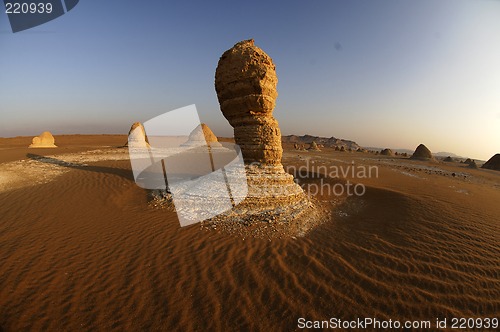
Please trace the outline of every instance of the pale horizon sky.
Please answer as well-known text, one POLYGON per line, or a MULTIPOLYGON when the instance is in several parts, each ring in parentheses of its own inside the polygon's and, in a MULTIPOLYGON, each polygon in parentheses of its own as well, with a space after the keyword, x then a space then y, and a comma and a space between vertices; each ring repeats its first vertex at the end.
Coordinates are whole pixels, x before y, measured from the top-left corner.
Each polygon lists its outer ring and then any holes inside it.
POLYGON ((0 137, 33 136, 49 129, 53 134, 84 133, 127 133, 131 124, 195 103, 202 119, 219 136, 232 136, 232 129, 221 114, 214 87, 214 76, 219 56, 238 41, 253 38, 256 44, 272 57, 277 69, 279 94, 274 114, 279 122, 283 134, 330 136, 352 140, 363 146, 415 149, 422 142, 433 152, 445 151, 472 158, 486 160, 500 151, 500 1, 489 0, 341 1, 282 2, 258 1, 240 3, 225 1, 174 4, 157 0, 134 2, 108 1, 82 1, 70 12, 46 24, 18 33, 12 34, 5 11, 0 12, 0 137))

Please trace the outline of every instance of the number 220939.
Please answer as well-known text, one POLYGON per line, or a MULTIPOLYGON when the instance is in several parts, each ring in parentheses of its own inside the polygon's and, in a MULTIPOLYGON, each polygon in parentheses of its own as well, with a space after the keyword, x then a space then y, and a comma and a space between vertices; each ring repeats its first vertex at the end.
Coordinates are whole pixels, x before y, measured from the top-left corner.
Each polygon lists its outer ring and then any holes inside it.
POLYGON ((51 3, 19 3, 15 2, 13 3, 5 3, 6 11, 7 14, 33 14, 35 13, 42 14, 46 13, 49 14, 53 11, 53 7, 51 3))

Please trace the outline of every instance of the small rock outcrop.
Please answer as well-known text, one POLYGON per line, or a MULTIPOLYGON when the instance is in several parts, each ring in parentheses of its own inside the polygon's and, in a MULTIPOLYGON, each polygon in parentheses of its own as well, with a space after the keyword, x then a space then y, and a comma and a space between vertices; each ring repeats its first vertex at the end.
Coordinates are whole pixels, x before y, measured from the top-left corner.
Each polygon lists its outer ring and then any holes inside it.
POLYGON ((315 151, 321 151, 319 147, 315 141, 314 141, 310 144, 310 148, 309 146, 308 150, 315 151))
POLYGON ((58 147, 55 144, 55 140, 53 136, 50 132, 46 131, 41 134, 41 135, 37 136, 32 139, 32 144, 28 146, 30 147, 28 148, 54 148, 58 147))
POLYGON ((424 144, 420 144, 416 149, 412 156, 411 155, 410 159, 421 160, 434 160, 434 158, 431 152, 424 144))
POLYGON ((470 163, 469 163, 467 167, 473 169, 478 169, 478 167, 475 161, 474 160, 470 163))
POLYGON ((380 155, 390 156, 394 156, 394 154, 392 150, 388 148, 384 149, 380 152, 380 155))
POLYGON ((281 133, 277 121, 272 114, 275 106, 277 95, 277 79, 275 67, 271 58, 261 49, 254 45, 254 40, 246 40, 236 44, 230 49, 223 53, 218 63, 215 75, 215 88, 222 113, 234 129, 235 142, 240 146, 244 160, 248 187, 248 193, 244 201, 236 207, 234 211, 240 211, 240 220, 251 220, 252 216, 258 220, 262 221, 263 213, 270 214, 288 222, 304 216, 310 216, 314 206, 299 185, 294 182, 293 176, 285 172, 281 163, 282 156, 281 133))
POLYGON ((442 160, 445 162, 452 162, 456 161, 450 156, 448 156, 442 160))
POLYGON ((482 168, 500 171, 500 154, 496 154, 490 158, 482 167, 482 168))
POLYGON ((199 146, 203 146, 207 145, 211 147, 219 147, 223 146, 219 143, 217 138, 212 131, 206 124, 202 123, 193 130, 190 134, 187 142, 181 145, 184 146, 190 146, 194 147, 199 146))
POLYGON ((136 122, 134 123, 133 123, 129 131, 128 136, 128 140, 125 146, 128 146, 134 148, 149 148, 150 146, 147 139, 145 130, 141 122, 136 122))

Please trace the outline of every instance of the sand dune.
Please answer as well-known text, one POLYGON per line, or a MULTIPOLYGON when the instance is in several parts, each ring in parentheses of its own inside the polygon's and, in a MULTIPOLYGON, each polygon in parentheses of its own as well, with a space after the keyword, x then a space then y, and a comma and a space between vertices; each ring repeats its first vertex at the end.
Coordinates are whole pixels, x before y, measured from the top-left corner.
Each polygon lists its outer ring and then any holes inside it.
MULTIPOLYGON (((57 175, 42 183, 7 188, 0 193, 0 326, 4 331, 139 330, 296 330, 298 317, 313 319, 372 317, 383 319, 422 319, 434 321, 438 317, 493 317, 500 311, 500 209, 498 205, 500 185, 498 171, 472 170, 448 163, 436 165, 399 160, 378 159, 370 155, 333 152, 285 152, 283 164, 297 167, 308 162, 317 165, 349 165, 353 159, 358 164, 380 166, 379 178, 363 179, 368 189, 363 197, 335 197, 325 194, 316 198, 330 203, 332 219, 302 237, 271 240, 239 237, 205 229, 197 225, 180 228, 174 212, 149 207, 147 193, 133 183, 129 160, 120 160, 110 148, 101 148, 95 153, 95 147, 82 147, 86 154, 57 154, 45 159, 23 156, 26 174, 40 167, 46 172, 61 169, 57 175), (73 164, 57 164, 57 160, 73 164)), ((0 165, 0 178, 16 162, 7 158, 0 165)), ((56 137, 59 146, 64 147, 64 141, 56 137)), ((332 183, 346 180, 324 179, 332 183)), ((303 179, 311 183, 319 179, 303 179)))

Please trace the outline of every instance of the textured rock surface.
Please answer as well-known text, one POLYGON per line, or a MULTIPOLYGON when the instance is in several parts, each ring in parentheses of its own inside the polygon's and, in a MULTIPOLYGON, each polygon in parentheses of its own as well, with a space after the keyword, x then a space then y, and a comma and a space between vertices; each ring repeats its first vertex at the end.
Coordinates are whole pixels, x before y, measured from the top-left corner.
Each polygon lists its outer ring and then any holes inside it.
POLYGON ((203 146, 206 144, 213 147, 219 147, 222 145, 218 142, 217 138, 212 131, 206 124, 202 123, 193 130, 189 136, 188 141, 182 145, 185 146, 203 146))
POLYGON ((433 160, 434 158, 431 152, 424 144, 420 144, 416 149, 412 156, 411 155, 411 159, 424 160, 433 160))
POLYGON ((248 194, 244 201, 233 211, 242 216, 254 216, 265 211, 278 215, 285 220, 293 220, 314 207, 300 186, 294 182, 293 176, 285 172, 281 163, 282 155, 281 135, 278 123, 272 114, 278 93, 276 89, 278 80, 272 59, 262 50, 254 45, 254 40, 248 40, 237 43, 234 47, 223 53, 219 61, 215 76, 215 86, 222 113, 234 128, 235 141, 240 147, 244 156, 248 188, 248 194))
POLYGON ((50 132, 46 131, 41 134, 41 135, 37 136, 32 139, 32 144, 28 147, 31 148, 54 148, 58 147, 55 144, 55 140, 53 136, 50 132))
POLYGON ((278 80, 272 59, 262 50, 254 45, 254 40, 247 40, 238 43, 222 55, 219 61, 215 77, 215 86, 222 113, 234 128, 235 143, 240 146, 246 163, 258 162, 270 165, 280 165, 282 156, 281 135, 278 123, 272 114, 278 93, 276 89, 278 80))
POLYGON ((144 127, 143 126, 140 122, 136 122, 134 123, 133 123, 130 130, 129 129, 128 140, 125 146, 136 147, 149 147, 149 143, 148 143, 144 127))

